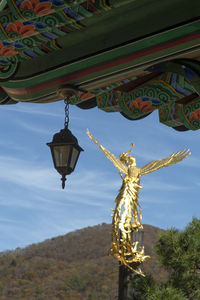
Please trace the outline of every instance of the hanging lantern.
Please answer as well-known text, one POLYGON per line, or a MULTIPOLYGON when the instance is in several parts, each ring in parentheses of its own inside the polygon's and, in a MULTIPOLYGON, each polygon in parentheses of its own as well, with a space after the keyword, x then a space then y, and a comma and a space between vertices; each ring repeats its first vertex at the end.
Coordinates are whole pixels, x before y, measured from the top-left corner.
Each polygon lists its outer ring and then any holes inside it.
POLYGON ((65 101, 66 105, 65 112, 65 120, 64 129, 57 133, 53 136, 52 142, 46 144, 50 147, 53 161, 55 169, 62 175, 62 188, 64 189, 65 186, 66 176, 67 175, 71 174, 74 170, 79 157, 80 152, 84 150, 78 145, 78 141, 77 139, 71 132, 68 128, 69 120, 69 105, 66 99, 65 101))

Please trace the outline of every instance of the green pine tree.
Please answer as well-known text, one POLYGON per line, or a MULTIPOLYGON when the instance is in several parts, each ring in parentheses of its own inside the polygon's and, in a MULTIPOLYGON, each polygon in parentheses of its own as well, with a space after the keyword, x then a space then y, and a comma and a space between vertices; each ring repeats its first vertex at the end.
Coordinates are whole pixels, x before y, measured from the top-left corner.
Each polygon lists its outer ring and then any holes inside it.
POLYGON ((132 282, 134 293, 131 300, 180 300, 200 300, 200 220, 194 218, 187 226, 183 232, 173 228, 168 230, 161 234, 156 247, 156 251, 158 255, 160 263, 168 269, 170 275, 166 283, 155 283, 149 275, 145 278, 135 276, 132 282))

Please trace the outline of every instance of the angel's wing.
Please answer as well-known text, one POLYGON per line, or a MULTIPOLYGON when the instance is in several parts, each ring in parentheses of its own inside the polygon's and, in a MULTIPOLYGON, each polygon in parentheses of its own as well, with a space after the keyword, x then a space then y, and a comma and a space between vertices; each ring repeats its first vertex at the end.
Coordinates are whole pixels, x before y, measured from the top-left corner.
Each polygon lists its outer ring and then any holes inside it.
POLYGON ((191 154, 189 151, 189 149, 185 150, 179 151, 176 153, 172 153, 168 158, 157 160, 155 160, 147 164, 143 167, 139 169, 139 173, 141 176, 144 175, 148 174, 157 170, 161 168, 169 166, 177 163, 181 161, 189 155, 191 154))
POLYGON ((100 144, 98 142, 90 133, 88 129, 87 128, 87 133, 90 138, 95 142, 102 152, 114 165, 120 172, 122 172, 127 175, 128 171, 128 168, 113 154, 108 150, 105 148, 100 144))

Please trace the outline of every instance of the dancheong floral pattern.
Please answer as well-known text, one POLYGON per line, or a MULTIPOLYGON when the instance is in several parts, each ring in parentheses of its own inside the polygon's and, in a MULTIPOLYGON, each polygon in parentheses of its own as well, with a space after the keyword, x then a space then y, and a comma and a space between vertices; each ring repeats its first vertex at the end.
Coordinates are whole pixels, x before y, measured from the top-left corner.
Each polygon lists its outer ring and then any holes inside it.
POLYGON ((24 25, 21 21, 18 20, 14 23, 9 23, 6 28, 7 31, 9 32, 13 32, 18 34, 19 35, 27 37, 27 36, 31 36, 37 34, 37 32, 35 32, 35 26, 31 24, 24 25))
POLYGON ((197 110, 191 113, 189 117, 190 120, 199 120, 200 122, 200 109, 197 109, 197 110))
POLYGON ((152 102, 150 101, 144 101, 140 98, 136 98, 138 99, 132 101, 130 104, 130 108, 136 108, 140 110, 140 111, 147 112, 151 112, 155 109, 152 106, 152 102))
POLYGON ((53 12, 52 7, 52 2, 50 1, 41 1, 41 2, 38 0, 26 0, 22 2, 21 3, 19 7, 25 10, 30 10, 37 14, 41 16, 49 14, 53 12))
POLYGON ((63 47, 59 44, 58 39, 66 36, 66 34, 72 33, 85 28, 85 24, 80 23, 85 19, 92 17, 96 13, 97 9, 99 13, 103 10, 107 11, 111 9, 107 2, 103 0, 88 1, 80 0, 9 0, 6 8, 2 12, 0 19, 0 78, 4 80, 10 78, 16 72, 18 63, 43 55, 42 56, 61 49, 63 47))
POLYGON ((0 56, 6 57, 10 57, 17 54, 19 52, 15 51, 15 47, 13 46, 5 46, 1 41, 0 43, 0 56))

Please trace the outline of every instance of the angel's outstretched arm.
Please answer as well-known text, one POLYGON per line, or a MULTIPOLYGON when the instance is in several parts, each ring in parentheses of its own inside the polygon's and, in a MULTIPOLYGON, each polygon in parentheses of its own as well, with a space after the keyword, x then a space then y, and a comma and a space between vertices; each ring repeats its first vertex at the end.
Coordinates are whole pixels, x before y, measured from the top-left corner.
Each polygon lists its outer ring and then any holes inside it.
POLYGON ((144 175, 148 174, 157 170, 161 168, 169 166, 177 163, 181 161, 191 154, 188 148, 186 151, 185 149, 181 151, 176 152, 178 153, 173 153, 168 157, 164 159, 156 160, 153 161, 149 163, 143 167, 139 169, 139 173, 141 176, 144 175))
POLYGON ((105 148, 100 144, 98 142, 90 133, 88 129, 87 128, 87 133, 90 138, 95 142, 102 152, 114 165, 119 171, 125 173, 123 174, 127 174, 128 172, 128 168, 113 154, 108 150, 105 148))

